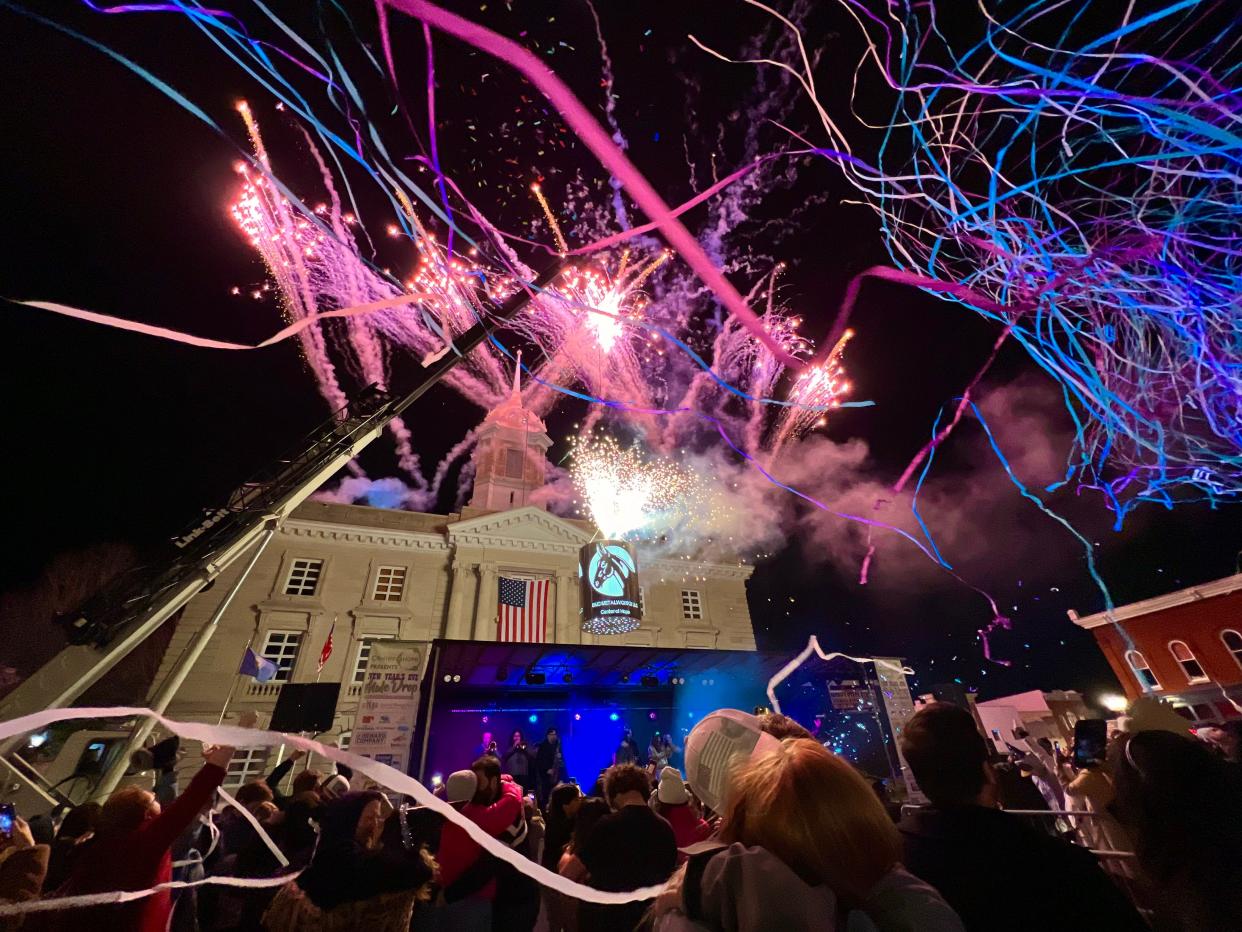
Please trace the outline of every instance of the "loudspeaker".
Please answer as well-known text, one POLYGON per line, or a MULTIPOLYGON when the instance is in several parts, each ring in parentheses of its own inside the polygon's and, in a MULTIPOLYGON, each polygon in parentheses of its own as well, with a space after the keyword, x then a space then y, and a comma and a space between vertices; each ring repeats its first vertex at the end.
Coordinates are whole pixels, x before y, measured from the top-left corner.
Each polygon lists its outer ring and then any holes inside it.
POLYGON ((332 729, 341 683, 286 683, 282 687, 268 728, 273 731, 293 733, 300 732, 322 733, 332 729))

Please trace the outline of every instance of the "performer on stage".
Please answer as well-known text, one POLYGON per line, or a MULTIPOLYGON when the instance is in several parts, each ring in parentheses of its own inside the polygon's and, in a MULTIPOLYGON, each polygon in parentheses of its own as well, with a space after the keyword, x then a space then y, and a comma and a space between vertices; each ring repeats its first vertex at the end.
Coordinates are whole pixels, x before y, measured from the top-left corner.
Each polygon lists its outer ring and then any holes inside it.
POLYGON ((674 744, 669 734, 656 731, 648 748, 649 762, 654 765, 657 776, 666 766, 670 766, 673 756, 681 749, 674 744))
POLYGON ((614 754, 613 763, 617 765, 624 764, 639 764, 640 749, 633 736, 632 730, 626 726, 623 732, 621 743, 614 754))
POLYGON ((549 728, 546 733, 545 740, 538 746, 535 757, 535 763, 538 793, 541 806, 546 807, 548 797, 551 791, 558 783, 563 782, 568 778, 563 751, 558 732, 555 728, 549 728))
POLYGON ((527 744, 521 731, 516 729, 511 736, 511 744, 501 758, 503 772, 509 773, 522 788, 524 796, 536 791, 537 787, 534 754, 527 744))

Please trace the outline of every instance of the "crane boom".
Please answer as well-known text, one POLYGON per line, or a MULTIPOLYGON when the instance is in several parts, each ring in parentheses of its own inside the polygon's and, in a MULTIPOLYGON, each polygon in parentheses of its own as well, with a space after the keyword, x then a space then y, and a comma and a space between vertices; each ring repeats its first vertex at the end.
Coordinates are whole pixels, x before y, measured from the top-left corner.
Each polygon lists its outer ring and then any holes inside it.
POLYGON ((75 612, 60 619, 71 643, 0 700, 0 722, 38 710, 68 706, 245 553, 274 521, 282 523, 297 506, 381 434, 384 428, 448 373, 463 357, 491 335, 496 326, 510 319, 561 271, 558 263, 543 272, 453 342, 456 349, 429 363, 415 387, 399 396, 372 385, 362 391, 305 438, 290 455, 281 458, 233 492, 224 505, 204 512, 202 519, 173 541, 172 557, 158 566, 148 564, 121 575, 75 612))

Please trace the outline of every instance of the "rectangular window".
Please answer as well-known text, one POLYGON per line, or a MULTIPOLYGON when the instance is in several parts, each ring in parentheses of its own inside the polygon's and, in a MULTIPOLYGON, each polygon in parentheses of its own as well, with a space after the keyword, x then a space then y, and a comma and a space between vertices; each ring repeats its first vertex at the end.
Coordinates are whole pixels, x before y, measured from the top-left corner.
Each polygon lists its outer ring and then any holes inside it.
POLYGON ((278 666, 272 682, 282 683, 288 682, 299 651, 301 641, 303 636, 301 632, 273 630, 267 633, 266 639, 260 652, 262 656, 278 666))
POLYGON ((681 598, 683 619, 692 620, 701 620, 703 617, 701 592, 697 590, 681 590, 681 598))
POLYGON ((323 559, 294 559, 292 563, 284 588, 284 594, 296 596, 312 596, 316 594, 323 567, 323 559))
POLYGON ((524 477, 524 458, 520 450, 510 448, 505 450, 506 460, 506 466, 505 473, 508 477, 520 479, 524 477))
POLYGON ((405 567, 397 566, 382 566, 378 568, 373 594, 373 601, 400 602, 403 596, 407 571, 405 567))
POLYGON ((365 681, 372 645, 375 641, 385 639, 391 636, 369 636, 362 639, 359 644, 355 662, 352 683, 361 684, 365 681))
POLYGON ((236 788, 246 783, 261 778, 264 774, 269 748, 243 748, 236 750, 228 765, 223 785, 227 788, 236 788))
POLYGON ((645 598, 645 591, 640 588, 638 596, 639 611, 643 618, 646 619, 645 598))

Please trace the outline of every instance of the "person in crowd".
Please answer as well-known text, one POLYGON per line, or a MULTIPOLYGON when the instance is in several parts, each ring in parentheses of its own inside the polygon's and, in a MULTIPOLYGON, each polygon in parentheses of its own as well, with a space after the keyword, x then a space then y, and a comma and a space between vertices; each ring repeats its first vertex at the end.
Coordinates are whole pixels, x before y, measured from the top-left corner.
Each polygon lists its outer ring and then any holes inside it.
POLYGON ((83 844, 94 835, 102 808, 101 804, 92 801, 76 806, 66 814, 50 847, 49 865, 43 887, 49 891, 58 889, 68 878, 83 844))
MULTIPOLYGON (((660 771, 657 788, 651 800, 653 810, 670 824, 673 830, 677 848, 681 849, 707 839, 712 833, 712 829, 691 804, 691 797, 681 773, 675 768, 667 766, 660 771)), ((684 855, 679 855, 679 862, 684 860, 684 855)))
POLYGON ((536 748, 535 765, 539 800, 542 806, 546 808, 547 800, 552 788, 558 783, 567 781, 568 776, 565 764, 564 751, 557 729, 549 728, 546 733, 544 741, 536 748))
POLYGON ((1156 928, 1162 932, 1187 932, 1212 929, 1242 929, 1242 768, 1219 757, 1200 741, 1164 730, 1149 730, 1121 738, 1109 751, 1117 791, 1113 808, 1134 839, 1138 863, 1150 884, 1156 928))
POLYGON ((502 771, 510 774, 521 787, 524 796, 536 791, 534 754, 527 744, 521 731, 516 729, 511 736, 511 742, 501 758, 502 771))
MULTIPOLYGON (((599 821, 612 812, 611 807, 603 799, 596 797, 585 797, 580 800, 575 818, 571 840, 564 850, 555 868, 560 875, 574 882, 584 884, 588 882, 588 872, 577 853, 587 842, 599 821)), ((548 891, 545 899, 551 932, 577 932, 579 901, 567 896, 548 891)))
MULTIPOLYGON (((439 923, 442 928, 491 929, 497 893, 497 866, 494 858, 485 858, 482 848, 460 827, 451 821, 443 826, 437 857, 439 864, 439 883, 443 890, 447 913, 451 913, 452 920, 439 923)), ((457 803, 462 814, 489 834, 512 845, 525 827, 521 788, 509 775, 501 773, 498 759, 486 754, 475 761, 470 771, 451 774, 446 785, 447 798, 453 804, 473 782, 473 791, 467 802, 457 803)))
MULTIPOLYGON (((1083 766, 1075 766, 1073 751, 1062 760, 1059 774, 1067 807, 1073 810, 1084 810, 1093 815, 1077 819, 1077 830, 1080 840, 1088 847, 1095 850, 1133 852, 1133 842, 1128 833, 1113 814, 1112 810, 1115 794, 1109 769, 1104 760, 1090 760, 1083 766)), ((1135 873, 1126 860, 1119 860, 1110 866, 1113 872, 1134 878, 1135 873)))
POLYGON ((918 711, 905 726, 900 747, 921 790, 931 802, 931 807, 907 813, 899 825, 906 869, 934 886, 960 916, 968 932, 1002 928, 1016 932, 1054 929, 1141 930, 1146 927, 1133 906, 1102 870, 1096 858, 1085 849, 1033 829, 1023 821, 996 808, 996 779, 988 759, 987 745, 968 710, 947 703, 932 703, 918 711), (996 892, 1011 887, 1015 877, 1039 877, 1039 909, 1013 908, 996 892))
POLYGON ((546 823, 534 797, 528 795, 523 798, 524 806, 524 814, 527 826, 526 854, 532 860, 541 864, 546 837, 546 823))
POLYGON ((283 807, 288 799, 308 790, 317 790, 323 776, 319 771, 307 768, 294 775, 289 793, 285 795, 280 786, 298 762, 305 758, 306 752, 300 749, 294 749, 263 778, 263 782, 269 787, 278 806, 283 807))
POLYGON ((843 928, 901 932, 962 932, 961 921, 935 890, 900 868, 901 843, 896 828, 866 780, 850 764, 811 739, 788 738, 775 747, 744 760, 733 775, 718 837, 691 849, 693 853, 657 899, 650 915, 656 932, 704 929, 755 932, 768 929, 802 930, 843 928))
MULTIPOLYGON (((135 786, 123 787, 112 794, 102 807, 94 837, 86 842, 58 896, 118 891, 143 890, 171 880, 171 846, 191 824, 221 784, 234 750, 229 746, 207 750, 206 762, 183 792, 169 806, 161 808, 152 793, 135 786)), ((50 913, 51 928, 64 930, 88 928, 93 932, 164 932, 168 925, 172 901, 168 890, 164 890, 130 903, 88 908, 89 912, 66 910, 50 913)))
POLYGON ((779 740, 783 740, 787 738, 798 738, 814 740, 813 735, 803 726, 793 719, 781 713, 764 712, 757 716, 761 731, 779 740))
MULTIPOLYGON (((653 812, 648 803, 651 787, 647 771, 633 764, 616 764, 607 771, 604 781, 605 796, 613 812, 598 821, 582 847, 574 852, 588 871, 590 886, 607 891, 626 891, 664 883, 676 868, 677 850, 675 834, 668 822, 653 812)), ((630 932, 641 919, 648 905, 646 900, 623 905, 606 906, 584 903, 578 908, 581 928, 602 932, 630 932)))
POLYGON ((351 792, 328 803, 323 812, 319 844, 306 870, 296 879, 282 887, 262 917, 263 927, 270 932, 329 932, 364 928, 372 932, 408 932, 416 903, 427 900, 436 863, 424 851, 416 860, 385 848, 381 843, 388 806, 383 794, 371 792, 351 792))
POLYGON ((553 871, 557 870, 562 853, 571 840, 576 816, 583 799, 581 789, 575 784, 563 783, 557 785, 551 792, 546 812, 544 845, 541 860, 543 866, 553 871))
POLYGON ((626 727, 623 731, 621 740, 613 756, 613 765, 636 764, 640 762, 639 753, 639 747, 630 728, 626 727))
MULTIPOLYGON (((37 844, 28 824, 22 817, 14 815, 12 828, 7 836, 0 836, 0 905, 12 905, 39 899, 44 889, 51 851, 49 844, 37 844)), ((7 932, 20 929, 26 916, 20 915, 0 918, 0 931, 7 932)))
POLYGON ((325 801, 329 801, 341 798, 350 792, 350 778, 343 773, 337 772, 324 779, 319 786, 319 794, 325 801))
MULTIPOLYGON (((237 808, 228 805, 217 816, 215 822, 220 833, 219 842, 213 855, 213 861, 218 862, 223 859, 237 854, 256 835, 251 824, 237 808)), ((237 803, 258 819, 257 812, 260 806, 273 801, 274 795, 270 786, 262 779, 248 782, 237 788, 233 796, 237 803)))
POLYGON ((681 749, 674 745, 670 735, 656 731, 648 748, 648 759, 654 766, 656 776, 660 774, 665 767, 670 766, 673 756, 681 749))

